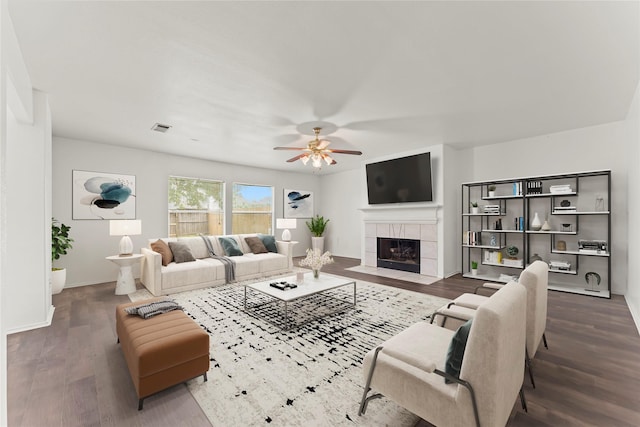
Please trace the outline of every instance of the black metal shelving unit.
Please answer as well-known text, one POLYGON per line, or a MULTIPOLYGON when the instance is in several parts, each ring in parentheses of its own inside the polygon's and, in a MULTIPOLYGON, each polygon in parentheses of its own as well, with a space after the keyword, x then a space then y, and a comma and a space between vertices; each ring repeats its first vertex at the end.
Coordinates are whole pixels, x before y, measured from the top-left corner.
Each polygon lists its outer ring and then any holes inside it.
POLYGON ((560 268, 550 268, 549 289, 607 298, 611 296, 611 170, 582 172, 473 182, 462 184, 462 269, 463 276, 488 281, 506 282, 513 277, 517 277, 535 255, 554 265, 562 264, 560 268), (541 221, 550 225, 548 230, 533 230, 530 223, 537 212, 541 221), (465 242, 466 232, 474 232, 481 236, 480 243, 465 242), (512 260, 505 252, 508 246, 518 247, 518 254, 512 260), (483 211, 487 204, 499 206, 499 213, 483 211), (481 205, 478 213, 473 213, 469 204, 477 200, 481 205), (477 261, 480 267, 475 275, 471 270, 471 261, 477 261), (502 219, 502 230, 496 229, 496 219, 502 219), (496 263, 494 255, 501 252, 501 260, 496 263), (495 186, 495 194, 488 194, 491 186, 495 186))

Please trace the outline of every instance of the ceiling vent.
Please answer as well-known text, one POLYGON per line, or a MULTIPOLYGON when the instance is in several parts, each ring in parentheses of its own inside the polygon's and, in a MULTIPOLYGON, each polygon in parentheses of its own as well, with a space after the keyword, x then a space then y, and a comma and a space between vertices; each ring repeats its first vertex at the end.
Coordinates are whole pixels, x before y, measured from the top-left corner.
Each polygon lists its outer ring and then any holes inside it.
POLYGON ((151 130, 163 133, 166 133, 172 126, 164 124, 156 123, 152 126, 151 130))

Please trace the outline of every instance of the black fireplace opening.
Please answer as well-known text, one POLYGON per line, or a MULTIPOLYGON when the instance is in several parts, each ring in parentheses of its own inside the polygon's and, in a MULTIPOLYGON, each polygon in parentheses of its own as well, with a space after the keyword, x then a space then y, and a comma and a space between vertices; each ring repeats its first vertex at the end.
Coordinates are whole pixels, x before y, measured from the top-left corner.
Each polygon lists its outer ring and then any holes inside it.
POLYGON ((377 238, 377 266, 379 267, 400 270, 409 272, 420 273, 420 241, 411 239, 385 238, 377 238))

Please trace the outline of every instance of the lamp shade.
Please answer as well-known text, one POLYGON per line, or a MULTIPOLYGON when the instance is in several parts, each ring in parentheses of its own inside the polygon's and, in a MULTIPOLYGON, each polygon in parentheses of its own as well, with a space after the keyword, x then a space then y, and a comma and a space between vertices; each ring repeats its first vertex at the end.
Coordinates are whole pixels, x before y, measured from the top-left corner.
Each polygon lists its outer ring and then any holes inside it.
POLYGON ((278 218, 276 221, 276 229, 284 229, 282 236, 282 241, 291 241, 291 234, 289 229, 296 229, 296 218, 278 218))
POLYGON ((276 221, 276 228, 279 229, 295 229, 297 225, 296 219, 294 218, 278 218, 276 221))
POLYGON ((113 236, 137 235, 141 235, 141 220, 110 220, 110 235, 113 236))

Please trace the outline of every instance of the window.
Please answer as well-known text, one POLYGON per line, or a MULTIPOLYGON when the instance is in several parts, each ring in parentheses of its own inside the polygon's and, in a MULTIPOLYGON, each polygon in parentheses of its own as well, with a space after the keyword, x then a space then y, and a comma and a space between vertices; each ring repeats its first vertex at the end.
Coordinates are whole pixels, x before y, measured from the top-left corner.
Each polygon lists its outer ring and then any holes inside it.
POLYGON ((224 182, 220 181, 193 178, 176 177, 169 177, 168 189, 169 237, 195 236, 200 233, 210 235, 219 235, 224 234, 224 182))
POLYGON ((257 233, 272 234, 273 220, 273 187, 269 186, 264 186, 233 183, 233 192, 232 231, 234 234, 249 233, 257 233))

